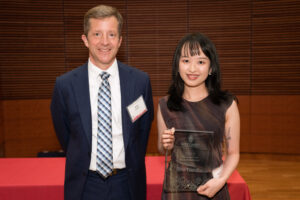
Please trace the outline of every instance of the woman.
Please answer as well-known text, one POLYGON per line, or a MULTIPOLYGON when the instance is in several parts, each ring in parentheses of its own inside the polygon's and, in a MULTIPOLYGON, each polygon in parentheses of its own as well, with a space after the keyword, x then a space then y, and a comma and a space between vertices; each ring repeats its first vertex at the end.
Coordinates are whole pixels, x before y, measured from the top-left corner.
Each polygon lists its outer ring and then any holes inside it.
POLYGON ((172 75, 172 83, 168 92, 169 95, 161 98, 159 102, 157 118, 158 122, 158 147, 160 152, 164 153, 169 150, 174 151, 174 144, 175 138, 174 133, 177 129, 181 129, 213 132, 213 143, 211 153, 213 161, 208 164, 211 168, 219 170, 219 175, 214 175, 203 184, 197 187, 196 191, 186 192, 167 192, 164 190, 162 194, 162 199, 183 200, 218 199, 223 200, 230 199, 226 183, 228 179, 237 166, 239 158, 240 119, 237 104, 237 99, 229 93, 221 90, 220 77, 220 70, 217 53, 214 44, 204 35, 200 33, 187 34, 179 43, 175 51, 173 62, 172 75), (225 155, 222 154, 225 149, 225 155))

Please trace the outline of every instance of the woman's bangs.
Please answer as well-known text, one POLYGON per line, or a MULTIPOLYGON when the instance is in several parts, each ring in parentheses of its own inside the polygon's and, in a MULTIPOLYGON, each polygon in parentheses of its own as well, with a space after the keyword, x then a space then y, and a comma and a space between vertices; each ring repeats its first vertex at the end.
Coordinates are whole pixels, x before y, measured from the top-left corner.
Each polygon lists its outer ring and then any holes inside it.
POLYGON ((191 56, 200 55, 200 51, 201 47, 199 43, 196 41, 190 41, 186 43, 185 43, 182 48, 182 52, 181 54, 183 55, 180 55, 186 57, 191 56))

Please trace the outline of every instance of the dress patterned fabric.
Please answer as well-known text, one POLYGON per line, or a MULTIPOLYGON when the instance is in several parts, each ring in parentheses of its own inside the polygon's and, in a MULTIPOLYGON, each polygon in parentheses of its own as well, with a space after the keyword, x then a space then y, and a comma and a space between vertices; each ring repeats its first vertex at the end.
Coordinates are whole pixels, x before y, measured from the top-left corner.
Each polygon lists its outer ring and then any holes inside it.
MULTIPOLYGON (((227 110, 232 103, 235 97, 230 97, 227 101, 223 101, 218 105, 214 104, 209 96, 197 102, 190 102, 184 99, 182 103, 184 111, 170 111, 167 106, 168 95, 159 100, 159 103, 163 119, 168 129, 174 127, 175 129, 197 130, 200 131, 214 131, 212 150, 211 154, 212 156, 212 162, 210 162, 208 167, 213 169, 219 167, 223 163, 222 158, 223 141, 225 130, 225 115, 227 110)), ((197 194, 197 192, 173 192, 171 193, 163 191, 162 194, 162 200, 206 200, 210 199, 210 198, 197 194)), ((216 200, 228 200, 230 199, 226 183, 225 186, 211 199, 216 200)), ((172 155, 172 159, 175 157, 172 155)))

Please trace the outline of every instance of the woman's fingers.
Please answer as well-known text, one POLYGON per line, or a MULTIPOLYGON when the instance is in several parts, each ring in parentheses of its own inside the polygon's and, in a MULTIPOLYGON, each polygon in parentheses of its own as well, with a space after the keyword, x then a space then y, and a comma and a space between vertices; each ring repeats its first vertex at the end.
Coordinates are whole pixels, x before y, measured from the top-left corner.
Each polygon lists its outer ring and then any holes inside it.
POLYGON ((164 130, 163 134, 162 135, 162 143, 164 148, 167 149, 172 149, 173 147, 174 139, 175 139, 174 135, 175 129, 173 128, 171 129, 164 130))

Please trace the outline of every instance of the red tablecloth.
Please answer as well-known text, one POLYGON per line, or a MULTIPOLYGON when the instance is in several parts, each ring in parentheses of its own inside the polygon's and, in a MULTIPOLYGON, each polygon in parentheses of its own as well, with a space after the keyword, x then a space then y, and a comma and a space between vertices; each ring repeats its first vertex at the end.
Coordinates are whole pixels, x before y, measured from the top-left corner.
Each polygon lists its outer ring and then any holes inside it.
POLYGON ((65 163, 65 158, 7 158, 5 159, 0 159, 0 199, 3 200, 63 200, 64 169, 65 163))
MULTIPOLYGON (((65 158, 4 158, 0 160, 0 200, 63 200, 63 192, 64 174, 65 158)), ((160 200, 160 194, 162 190, 162 186, 164 171, 164 157, 156 156, 146 156, 147 176, 147 200, 160 200)), ((235 171, 228 181, 229 192, 232 200, 250 200, 250 194, 247 185, 237 171, 235 171)))

